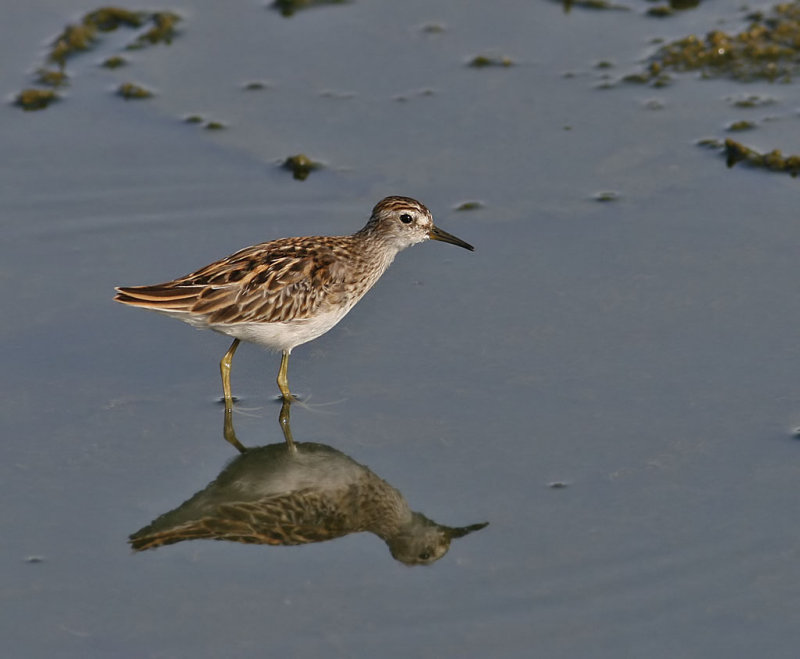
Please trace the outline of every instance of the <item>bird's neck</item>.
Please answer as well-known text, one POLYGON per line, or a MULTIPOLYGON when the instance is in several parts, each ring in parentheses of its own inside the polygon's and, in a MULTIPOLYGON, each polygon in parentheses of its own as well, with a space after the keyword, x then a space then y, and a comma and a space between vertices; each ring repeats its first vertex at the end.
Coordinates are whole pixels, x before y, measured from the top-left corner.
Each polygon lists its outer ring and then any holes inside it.
POLYGON ((361 489, 360 496, 362 522, 364 530, 374 533, 384 540, 393 536, 402 528, 409 524, 412 519, 412 513, 405 499, 400 492, 381 479, 373 475, 370 482, 361 489))
POLYGON ((352 239, 359 244, 359 249, 354 251, 375 276, 370 285, 381 276, 393 261, 400 248, 395 242, 375 231, 369 224, 353 235, 352 239))

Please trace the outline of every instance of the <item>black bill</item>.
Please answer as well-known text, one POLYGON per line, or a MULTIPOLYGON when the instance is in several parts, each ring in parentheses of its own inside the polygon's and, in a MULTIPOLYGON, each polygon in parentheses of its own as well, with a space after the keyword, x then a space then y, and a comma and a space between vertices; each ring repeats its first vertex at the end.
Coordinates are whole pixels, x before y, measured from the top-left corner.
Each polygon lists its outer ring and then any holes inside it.
POLYGON ((429 235, 430 239, 444 242, 456 245, 474 252, 474 247, 468 243, 445 231, 434 226, 430 230, 429 235))

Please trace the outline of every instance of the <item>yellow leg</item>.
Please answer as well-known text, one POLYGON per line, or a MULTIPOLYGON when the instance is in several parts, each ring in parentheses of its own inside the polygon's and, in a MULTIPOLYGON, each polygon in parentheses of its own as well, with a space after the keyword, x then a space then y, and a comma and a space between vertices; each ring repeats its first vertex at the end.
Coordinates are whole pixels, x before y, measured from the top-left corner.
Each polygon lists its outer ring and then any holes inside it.
POLYGON ((232 417, 233 409, 227 406, 226 407, 224 413, 223 437, 241 453, 247 452, 247 448, 240 443, 237 437, 233 424, 232 417))
POLYGON ((285 350, 282 354, 281 362, 277 379, 277 383, 284 401, 291 401, 291 395, 288 383, 288 364, 290 352, 285 350))
POLYGON ((290 411, 291 399, 284 398, 279 416, 279 423, 283 432, 286 444, 289 451, 293 453, 297 451, 293 438, 290 426, 290 411))
POLYGON ((231 389, 230 373, 233 356, 240 342, 240 339, 235 339, 225 354, 220 363, 220 369, 223 387, 223 394, 226 410, 231 409, 233 404, 231 389))

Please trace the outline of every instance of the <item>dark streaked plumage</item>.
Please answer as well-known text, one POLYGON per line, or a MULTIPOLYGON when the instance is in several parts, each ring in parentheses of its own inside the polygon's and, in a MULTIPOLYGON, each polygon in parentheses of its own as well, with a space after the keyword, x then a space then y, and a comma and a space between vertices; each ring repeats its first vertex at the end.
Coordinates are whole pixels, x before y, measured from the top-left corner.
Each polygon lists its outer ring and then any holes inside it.
POLYGON ((150 524, 131 535, 129 540, 134 550, 141 551, 188 540, 203 539, 225 540, 249 544, 296 545, 331 540, 351 533, 371 532, 386 542, 394 558, 409 565, 431 564, 448 552, 452 540, 485 527, 486 522, 457 528, 441 525, 412 510, 401 493, 366 467, 332 447, 314 443, 296 443, 291 450, 284 443, 248 449, 229 464, 212 483, 176 508, 160 516, 150 524))
POLYGON ((235 338, 221 363, 224 394, 227 406, 231 404, 230 379, 231 359, 241 339, 283 352, 277 383, 284 398, 290 398, 287 375, 289 354, 294 347, 319 337, 338 323, 381 276, 400 250, 430 238, 474 250, 471 245, 434 226, 430 211, 422 203, 407 197, 392 196, 377 203, 365 227, 351 236, 320 236, 280 239, 248 247, 183 277, 157 285, 117 288, 116 301, 161 312, 200 328, 209 328, 235 338))

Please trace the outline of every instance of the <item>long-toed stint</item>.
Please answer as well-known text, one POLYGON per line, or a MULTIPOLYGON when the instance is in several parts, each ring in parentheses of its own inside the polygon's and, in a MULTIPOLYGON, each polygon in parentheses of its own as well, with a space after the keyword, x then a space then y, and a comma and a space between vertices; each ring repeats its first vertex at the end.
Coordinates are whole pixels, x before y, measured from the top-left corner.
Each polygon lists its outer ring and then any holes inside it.
POLYGON ((401 493, 365 466, 330 446, 302 442, 290 451, 284 443, 247 449, 227 465, 214 481, 176 508, 161 516, 129 537, 133 550, 141 551, 193 539, 210 539, 269 545, 296 545, 326 541, 353 533, 370 532, 384 540, 394 558, 408 565, 430 565, 446 554, 452 541, 486 527, 487 522, 461 527, 451 527, 436 523, 421 513, 412 511, 401 493))
POLYGON ((235 338, 220 363, 226 409, 232 406, 230 375, 232 358, 242 339, 283 352, 276 382, 284 400, 292 400, 287 376, 289 356, 293 348, 320 336, 335 326, 379 279, 399 251, 429 239, 450 243, 474 251, 473 246, 435 226, 430 211, 420 202, 408 197, 389 196, 376 205, 367 224, 353 235, 285 238, 250 246, 183 277, 164 283, 150 286, 118 287, 115 301, 160 312, 200 328, 208 328, 235 338))

